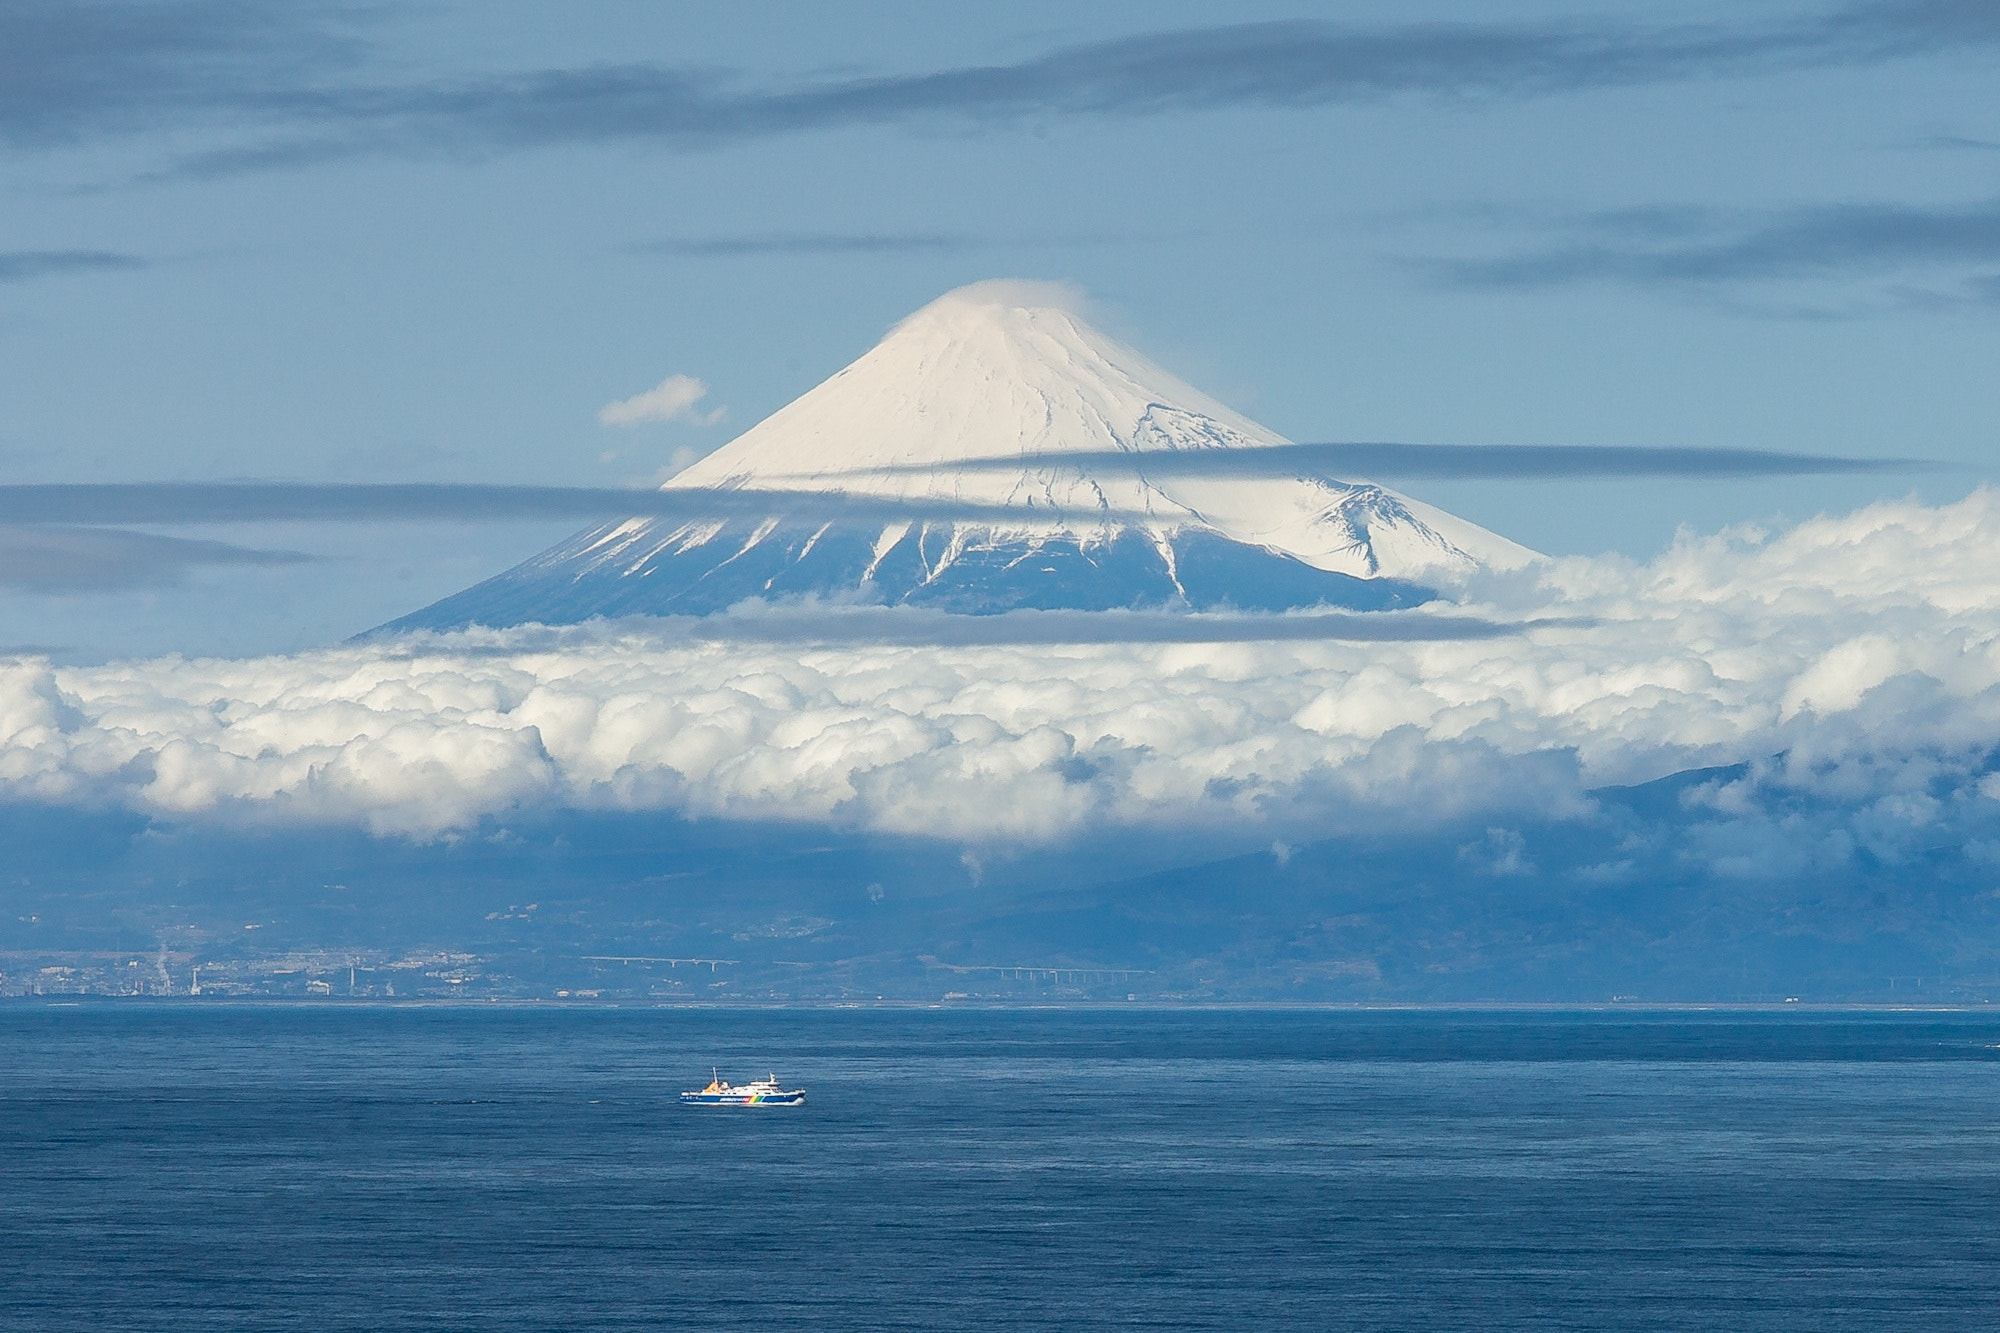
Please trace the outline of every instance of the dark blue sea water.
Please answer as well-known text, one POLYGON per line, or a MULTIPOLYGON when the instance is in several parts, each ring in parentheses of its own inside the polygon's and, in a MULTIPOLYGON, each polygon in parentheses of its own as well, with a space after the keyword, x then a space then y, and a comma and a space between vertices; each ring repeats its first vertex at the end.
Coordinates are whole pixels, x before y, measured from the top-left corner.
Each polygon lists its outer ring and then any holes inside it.
POLYGON ((0 1328, 27 1329, 985 1329, 1991 1329, 2000 1319, 2000 1017, 1861 1015, 541 1010, 103 1006, 0 1008, 0 1328), (684 1111, 672 1098, 715 1065, 740 1080, 772 1068, 811 1089, 802 1111, 684 1111))

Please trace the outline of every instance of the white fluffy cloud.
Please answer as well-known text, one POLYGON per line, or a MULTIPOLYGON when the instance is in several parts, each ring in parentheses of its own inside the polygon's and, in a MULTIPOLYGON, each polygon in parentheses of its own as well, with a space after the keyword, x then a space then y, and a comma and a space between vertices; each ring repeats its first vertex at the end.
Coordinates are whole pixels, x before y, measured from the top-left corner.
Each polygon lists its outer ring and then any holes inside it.
POLYGON ((684 420, 703 425, 715 424, 725 416, 726 408, 717 408, 705 414, 697 410, 697 406, 708 393, 708 386, 699 378, 675 373, 647 391, 606 405, 598 413, 599 423, 610 426, 628 426, 684 420))
POLYGON ((157 660, 68 669, 30 658, 0 665, 0 793, 19 798, 118 804, 161 814, 358 823, 378 832, 428 835, 520 808, 553 805, 804 821, 980 842, 1047 843, 1113 829, 1228 830, 1288 838, 1512 808, 1554 813, 1581 808, 1588 786, 1646 780, 1692 766, 1786 756, 1772 780, 1881 806, 1884 818, 1920 821, 1939 772, 1973 783, 2000 730, 2000 493, 1983 490, 1954 506, 1889 503, 1770 536, 1746 530, 1682 540, 1654 562, 1572 558, 1489 580, 1452 611, 1557 622, 1510 637, 1438 641, 912 645, 699 641, 637 621, 560 630, 479 631, 244 661, 157 660))

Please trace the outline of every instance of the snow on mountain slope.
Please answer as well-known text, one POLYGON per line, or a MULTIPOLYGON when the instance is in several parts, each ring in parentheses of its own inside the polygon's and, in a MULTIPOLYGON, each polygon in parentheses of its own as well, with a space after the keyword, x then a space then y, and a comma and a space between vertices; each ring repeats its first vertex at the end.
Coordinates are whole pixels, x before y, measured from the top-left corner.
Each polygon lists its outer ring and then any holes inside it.
POLYGON ((601 614, 714 612, 746 598, 805 594, 927 604, 976 613, 1025 606, 1094 608, 1153 604, 1277 609, 1326 603, 1368 608, 1409 604, 1432 595, 1421 583, 1453 580, 1480 566, 1517 566, 1533 554, 1489 532, 1378 486, 1314 476, 1148 474, 1148 460, 1188 450, 1235 451, 1287 443, 1082 322, 1062 288, 992 281, 953 291, 905 319, 864 356, 666 483, 666 490, 770 491, 910 504, 911 521, 633 519, 604 525, 388 628, 574 622, 601 614))

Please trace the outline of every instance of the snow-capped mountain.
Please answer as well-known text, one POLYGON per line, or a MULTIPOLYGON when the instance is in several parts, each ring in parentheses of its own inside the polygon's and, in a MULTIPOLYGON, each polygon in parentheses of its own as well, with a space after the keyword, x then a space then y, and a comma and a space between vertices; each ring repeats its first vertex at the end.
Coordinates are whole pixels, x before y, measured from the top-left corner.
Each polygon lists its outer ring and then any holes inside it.
POLYGON ((1285 609, 1323 604, 1368 609, 1413 604, 1481 565, 1514 566, 1533 554, 1481 528, 1379 486, 1312 475, 1178 473, 1165 463, 1186 451, 1240 451, 1287 443, 1082 322, 1062 288, 991 281, 953 291, 905 319, 864 356, 665 484, 668 492, 779 492, 815 500, 810 516, 742 517, 740 505, 707 519, 630 518, 586 531, 517 567, 384 627, 391 629, 576 622, 603 614, 710 614, 747 599, 803 595, 925 605, 975 614, 1024 607, 1090 609, 1143 606, 1285 609), (840 517, 841 499, 869 502, 867 517, 840 517), (909 517, 883 517, 883 506, 906 506, 909 517))

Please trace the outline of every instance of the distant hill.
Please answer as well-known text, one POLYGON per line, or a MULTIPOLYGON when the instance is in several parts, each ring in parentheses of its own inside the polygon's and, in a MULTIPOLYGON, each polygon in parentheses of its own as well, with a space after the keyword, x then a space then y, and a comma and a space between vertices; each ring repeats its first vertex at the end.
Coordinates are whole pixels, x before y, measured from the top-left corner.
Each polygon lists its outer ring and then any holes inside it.
MULTIPOLYGON (((1461 1003, 1755 1002, 1986 1003, 2000 1001, 2000 911, 1987 839, 1945 838, 1919 860, 1858 859, 1822 874, 1771 873, 1679 853, 1741 825, 1689 796, 1742 777, 1731 769, 1689 772, 1638 788, 1598 790, 1588 817, 1458 825, 1209 855, 1137 833, 986 862, 950 843, 827 832, 824 828, 563 812, 487 824, 459 839, 421 844, 351 832, 180 827, 124 814, 0 806, 9 873, 0 880, 0 994, 187 994, 198 967, 206 995, 447 999, 601 997, 755 1001, 898 1000, 1461 1003)), ((1812 841, 1866 810, 1778 810, 1793 837, 1812 841)))

